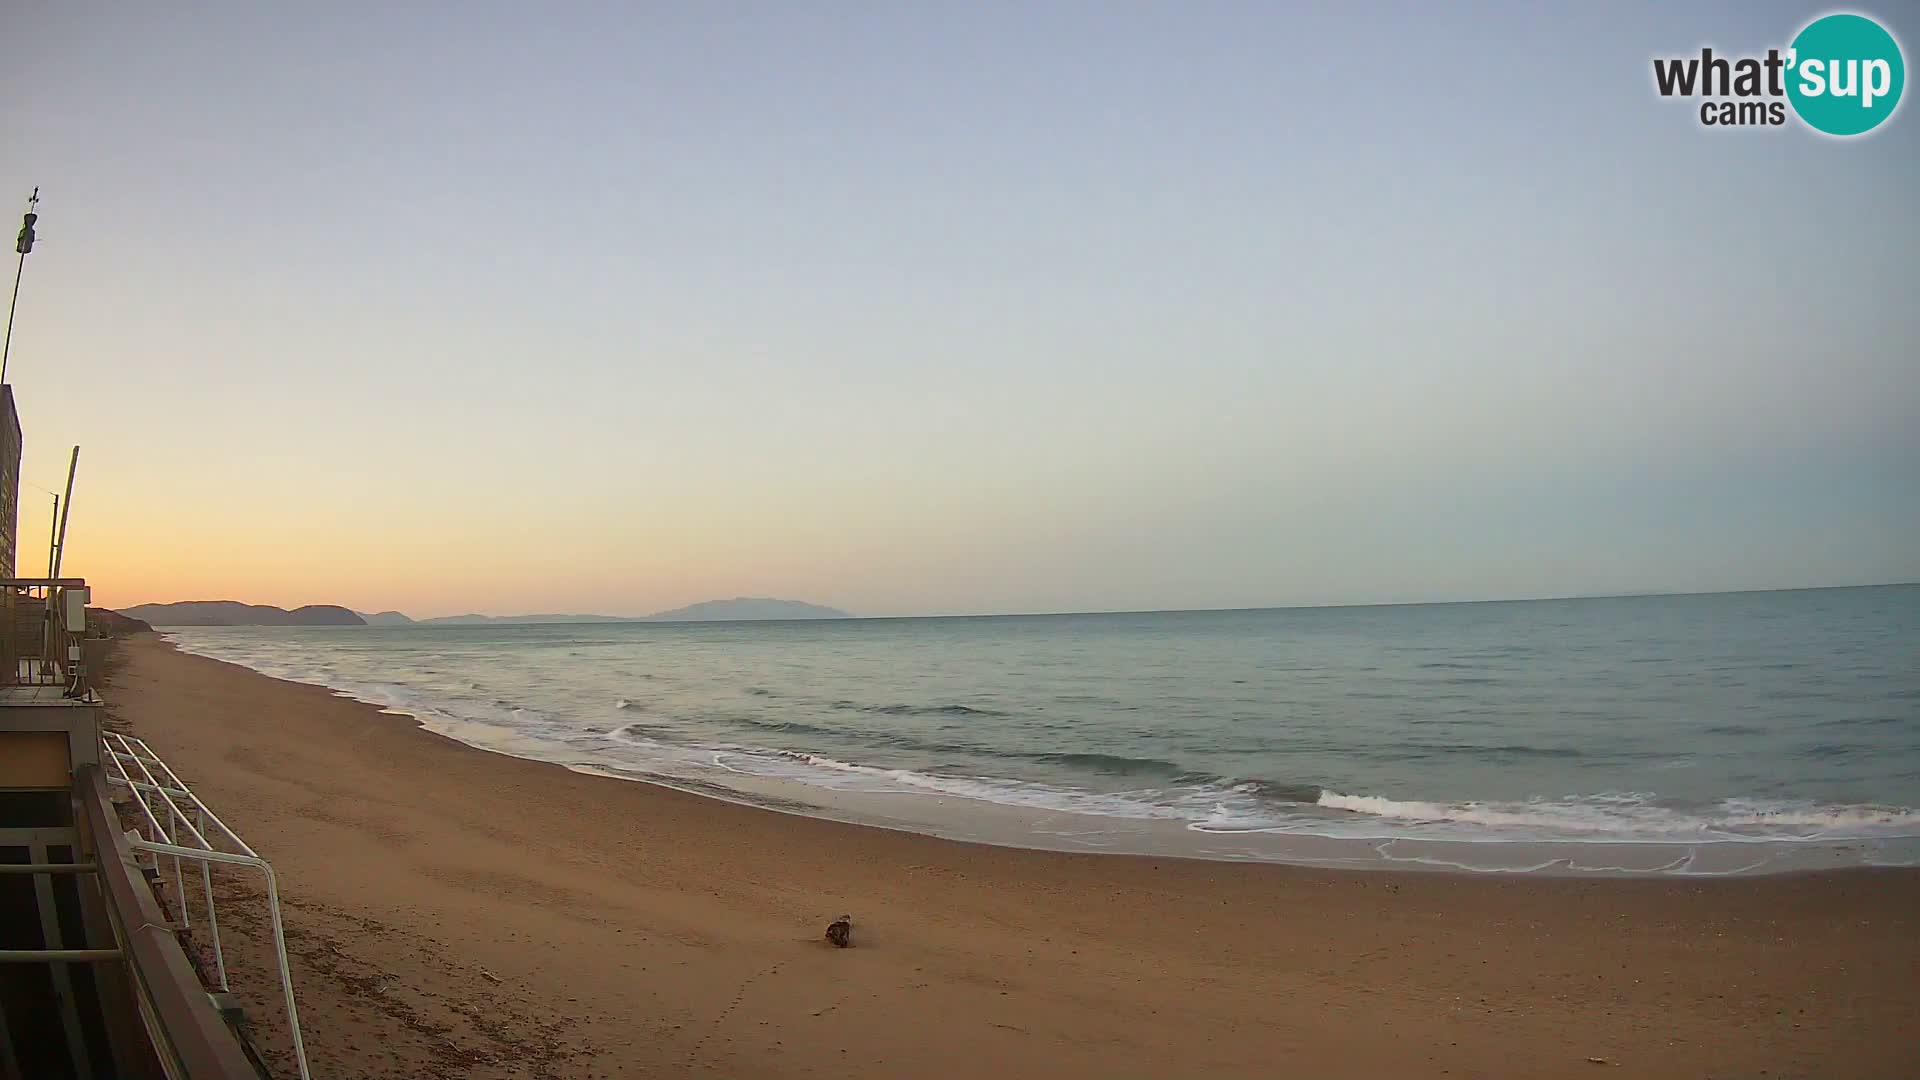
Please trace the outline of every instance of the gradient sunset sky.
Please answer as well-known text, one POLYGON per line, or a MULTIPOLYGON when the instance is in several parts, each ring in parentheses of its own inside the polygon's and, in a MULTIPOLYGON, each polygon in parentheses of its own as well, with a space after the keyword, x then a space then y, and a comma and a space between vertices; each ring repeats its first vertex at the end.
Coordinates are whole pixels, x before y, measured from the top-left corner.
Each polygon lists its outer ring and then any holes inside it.
MULTIPOLYGON (((1843 143, 1798 127, 1715 133, 1652 90, 1651 57, 1782 46, 1822 5, 855 4, 134 6, 25 2, 0 12, 0 209, 42 185, 42 246, 28 260, 9 372, 25 427, 21 573, 43 571, 48 508, 73 442, 84 446, 67 563, 108 604, 216 598, 410 612, 648 611, 721 596, 774 594, 878 614, 1256 606, 1869 583, 1920 580, 1920 116, 1909 102, 1882 132, 1843 143)), ((1877 13, 1915 56, 1915 7, 1877 13)))

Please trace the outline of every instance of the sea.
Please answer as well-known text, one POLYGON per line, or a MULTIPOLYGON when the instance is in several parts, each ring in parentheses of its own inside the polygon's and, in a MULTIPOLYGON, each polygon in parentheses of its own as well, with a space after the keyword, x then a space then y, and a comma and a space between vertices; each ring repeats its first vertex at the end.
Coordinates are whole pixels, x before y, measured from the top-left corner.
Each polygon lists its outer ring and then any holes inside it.
POLYGON ((180 648, 361 699, 476 747, 763 806, 959 839, 1070 851, 1495 873, 1718 876, 1857 866, 1920 866, 1920 585, 1722 594, 1296 609, 710 623, 168 629, 180 648))

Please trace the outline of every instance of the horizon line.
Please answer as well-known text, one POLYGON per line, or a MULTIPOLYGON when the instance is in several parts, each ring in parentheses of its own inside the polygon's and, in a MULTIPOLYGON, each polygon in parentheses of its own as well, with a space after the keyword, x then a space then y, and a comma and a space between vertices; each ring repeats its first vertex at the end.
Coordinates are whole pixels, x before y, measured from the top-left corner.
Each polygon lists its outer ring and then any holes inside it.
MULTIPOLYGON (((1299 611, 1482 604, 1558 602, 1588 600, 1736 595, 1920 586, 1920 580, 1706 590, 1667 590, 1439 600, 1367 601, 1215 607, 1159 608, 869 615, 847 613, 837 616, 806 618, 657 620, 688 622, 811 622, 940 619, 1032 618, 1110 615, 1225 613, 1261 611, 1299 611)), ((558 612, 493 615, 471 612, 415 619, 396 609, 368 612, 338 604, 304 604, 294 608, 279 608, 288 612, 307 607, 339 607, 363 618, 370 614, 400 614, 414 625, 459 618, 510 620, 551 616, 557 618, 588 618, 613 622, 656 622, 657 616, 679 609, 673 608, 645 615, 611 615, 587 612, 558 612)), ((190 601, 150 602, 107 609, 122 614, 129 608, 192 603, 234 603, 246 606, 279 607, 232 600, 198 600, 190 601)), ((565 625, 560 622, 524 625, 565 625)))

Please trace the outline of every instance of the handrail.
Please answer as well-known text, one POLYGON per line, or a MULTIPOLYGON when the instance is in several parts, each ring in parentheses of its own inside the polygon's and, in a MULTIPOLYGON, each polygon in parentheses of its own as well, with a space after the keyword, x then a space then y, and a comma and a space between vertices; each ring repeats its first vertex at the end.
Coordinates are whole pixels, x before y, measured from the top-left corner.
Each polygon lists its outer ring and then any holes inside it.
POLYGON ((129 789, 153 833, 150 838, 128 839, 132 849, 175 859, 173 883, 183 925, 189 923, 188 904, 180 870, 180 860, 185 859, 200 863, 206 917, 221 991, 230 989, 211 882, 211 865, 247 866, 260 870, 265 878, 269 914, 293 1050, 302 1080, 311 1080, 292 984, 276 877, 271 866, 207 806, 142 739, 117 733, 102 732, 103 755, 118 775, 108 774, 109 782, 129 789), (219 850, 203 831, 210 822, 228 845, 239 848, 238 852, 219 850), (166 810, 170 827, 162 825, 150 798, 156 797, 166 810), (132 761, 146 781, 135 780, 126 765, 132 761), (170 783, 164 785, 152 769, 158 767, 170 783), (187 806, 174 800, 179 795, 187 806))
POLYGON ((75 788, 108 899, 116 943, 124 953, 137 988, 136 1000, 140 1018, 156 1036, 156 1049, 163 1047, 181 1063, 178 1069, 162 1066, 167 1075, 241 1080, 258 1076, 231 1030, 222 1022, 150 891, 140 884, 130 841, 113 813, 100 766, 85 765, 75 772, 75 788))

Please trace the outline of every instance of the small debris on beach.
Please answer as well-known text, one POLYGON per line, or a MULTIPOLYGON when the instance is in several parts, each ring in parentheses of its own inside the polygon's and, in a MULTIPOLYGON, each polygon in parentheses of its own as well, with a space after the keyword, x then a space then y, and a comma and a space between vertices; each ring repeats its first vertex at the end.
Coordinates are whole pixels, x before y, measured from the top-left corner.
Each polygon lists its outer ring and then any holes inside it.
POLYGON ((848 948, 851 944, 851 930, 852 926, 850 915, 844 915, 828 926, 825 935, 826 940, 839 948, 848 948))
POLYGON ((1590 1063, 1600 1065, 1614 1065, 1618 1063, 1606 1058, 1595 1056, 1589 1056, 1586 1060, 1590 1063))
POLYGON ((480 968, 479 972, 482 976, 491 982, 497 984, 503 983, 502 979, 484 968, 480 968))

